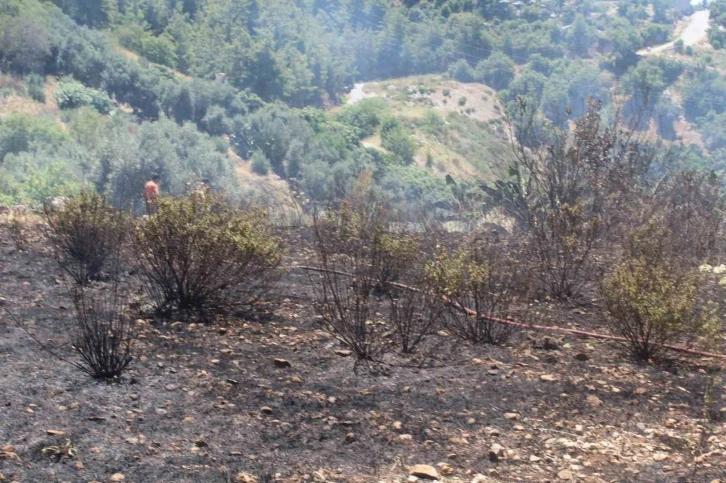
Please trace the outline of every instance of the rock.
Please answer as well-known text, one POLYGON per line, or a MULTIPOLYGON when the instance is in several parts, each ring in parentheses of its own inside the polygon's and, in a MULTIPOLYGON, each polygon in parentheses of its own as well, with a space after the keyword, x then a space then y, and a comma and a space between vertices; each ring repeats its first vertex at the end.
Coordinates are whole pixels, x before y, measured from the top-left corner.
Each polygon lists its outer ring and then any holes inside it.
POLYGON ((576 425, 575 428, 575 433, 579 434, 583 434, 584 433, 584 429, 582 425, 576 425))
POLYGON ((450 465, 444 462, 441 462, 436 465, 439 471, 442 475, 450 475, 455 473, 455 472, 454 468, 450 465))
POLYGON ((550 374, 544 374, 540 376, 540 380, 544 382, 552 382, 556 381, 556 379, 554 375, 550 374))
POLYGON ((202 448, 203 447, 208 447, 209 445, 206 441, 200 438, 195 441, 195 446, 202 448))
POLYGON ((676 425, 677 421, 673 419, 668 419, 665 424, 666 427, 669 428, 674 428, 676 425))
POLYGON ((175 391, 177 388, 177 386, 173 384, 170 384, 166 386, 165 387, 166 390, 172 392, 170 391, 175 391))
POLYGON ((543 345, 544 350, 558 350, 559 346, 557 342, 553 340, 548 337, 545 337, 543 345))
POLYGON ((402 428, 402 422, 400 421, 396 421, 392 424, 392 428, 397 431, 401 430, 402 428))
POLYGON ((273 409, 267 406, 264 406, 260 408, 261 412, 265 414, 271 414, 273 411, 273 409))
POLYGON ((576 360, 584 362, 589 360, 590 358, 587 354, 583 353, 579 353, 574 356, 574 357, 576 360))
POLYGON ((508 413, 504 413, 504 418, 508 420, 517 420, 519 419, 519 415, 517 413, 513 413, 509 412, 508 413))
POLYGON ((291 367, 291 363, 288 360, 277 358, 275 360, 274 358, 274 363, 275 367, 280 368, 287 368, 291 367))
POLYGON ((409 468, 409 474, 418 478, 435 480, 439 479, 439 474, 437 470, 433 466, 427 465, 418 464, 413 466, 409 468))
POLYGON ((587 402, 590 406, 595 407, 599 407, 601 404, 601 400, 595 396, 593 395, 588 395, 586 399, 587 402))
POLYGON ((413 441, 413 436, 410 434, 401 434, 398 439, 401 441, 405 442, 409 442, 413 441))
POLYGON ((541 458, 538 457, 534 455, 532 455, 529 457, 529 461, 533 463, 535 463, 541 461, 541 458))
POLYGON ((64 436, 65 434, 65 432, 60 430, 48 430, 45 432, 49 435, 54 436, 64 436))
POLYGON ((498 462, 503 455, 504 453, 504 448, 499 444, 496 443, 491 446, 489 453, 489 460, 492 462, 498 462))
POLYGON ((355 442, 357 438, 356 437, 355 433, 351 432, 350 432, 346 434, 345 439, 347 443, 351 443, 355 442))
POLYGON ((255 477, 248 473, 238 473, 235 478, 235 482, 240 483, 257 483, 258 481, 255 477))
POLYGON ((337 350, 336 349, 335 354, 342 357, 348 357, 352 355, 352 351, 350 350, 337 350))
POLYGON ((660 452, 656 452, 658 453, 653 454, 653 460, 657 462, 660 462, 665 460, 669 458, 668 454, 660 452))
POLYGON ((121 473, 116 473, 110 477, 109 480, 111 482, 120 482, 125 480, 125 475, 121 473))
POLYGON ((568 469, 563 469, 558 472, 558 478, 562 480, 571 480, 572 478, 572 472, 568 469))

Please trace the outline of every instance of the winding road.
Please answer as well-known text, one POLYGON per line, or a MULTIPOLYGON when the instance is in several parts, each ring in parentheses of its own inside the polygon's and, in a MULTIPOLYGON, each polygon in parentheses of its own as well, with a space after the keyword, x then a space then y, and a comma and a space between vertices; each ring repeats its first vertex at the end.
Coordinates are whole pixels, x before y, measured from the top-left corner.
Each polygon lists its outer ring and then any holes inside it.
MULTIPOLYGON (((684 46, 691 46, 696 44, 707 38, 707 32, 709 28, 709 16, 710 12, 707 10, 700 10, 691 15, 677 40, 683 40, 684 46)), ((642 56, 653 55, 673 50, 675 41, 673 41, 661 45, 639 51, 638 54, 642 56)))

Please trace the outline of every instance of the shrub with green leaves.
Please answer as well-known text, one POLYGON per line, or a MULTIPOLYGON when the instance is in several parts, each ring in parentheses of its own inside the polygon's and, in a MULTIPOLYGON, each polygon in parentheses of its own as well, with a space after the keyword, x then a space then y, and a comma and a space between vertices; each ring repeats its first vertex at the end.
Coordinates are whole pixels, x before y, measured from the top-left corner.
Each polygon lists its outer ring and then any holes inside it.
POLYGON ((666 241, 670 235, 668 231, 652 223, 635 231, 628 244, 627 255, 602 281, 601 290, 609 316, 609 324, 612 331, 625 339, 624 343, 634 358, 641 361, 648 361, 659 355, 664 349, 664 345, 693 339, 707 331, 712 322, 710 318, 698 305, 698 279, 696 270, 684 270, 669 261, 666 241))
POLYGON ((175 310, 200 315, 217 311, 232 300, 228 295, 231 289, 247 291, 257 288, 281 261, 280 239, 272 235, 269 220, 260 212, 238 210, 224 204, 217 197, 194 195, 183 199, 161 198, 158 202, 158 213, 136 223, 136 249, 148 289, 160 313, 168 314, 175 310))
POLYGON ((269 161, 265 155, 260 151, 255 151, 252 156, 250 161, 252 170, 256 173, 262 175, 267 175, 271 169, 271 165, 269 161))
POLYGON ((491 316, 505 318, 517 299, 517 295, 523 287, 517 287, 517 260, 511 256, 515 251, 501 243, 494 243, 488 240, 483 240, 451 253, 443 249, 425 265, 426 283, 433 291, 452 303, 451 308, 444 319, 444 324, 451 333, 460 338, 476 344, 501 344, 506 342, 513 332, 513 327, 492 321, 491 316), (474 311, 474 315, 463 313, 462 308, 468 308, 474 311))
POLYGON ((45 81, 44 77, 38 74, 30 74, 25 77, 26 88, 28 96, 38 102, 44 103, 46 98, 44 88, 45 81))
POLYGON ((108 114, 112 110, 113 104, 108 95, 104 92, 91 88, 85 86, 81 83, 72 79, 63 79, 59 84, 55 93, 55 99, 61 109, 70 109, 85 106, 91 106, 98 111, 104 114, 108 114))
POLYGON ((55 204, 46 206, 46 218, 50 228, 49 236, 55 255, 60 267, 76 284, 81 285, 98 278, 105 269, 118 262, 121 250, 130 228, 129 219, 127 214, 112 207, 106 198, 94 191, 88 192, 82 191, 78 195, 62 200, 55 204))

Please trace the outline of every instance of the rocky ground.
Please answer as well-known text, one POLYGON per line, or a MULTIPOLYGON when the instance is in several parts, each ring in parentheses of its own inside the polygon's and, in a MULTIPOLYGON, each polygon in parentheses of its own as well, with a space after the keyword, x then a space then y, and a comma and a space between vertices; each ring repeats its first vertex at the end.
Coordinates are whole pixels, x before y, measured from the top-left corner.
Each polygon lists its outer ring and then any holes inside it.
MULTIPOLYGON (((96 382, 48 354, 4 314, 0 316, 0 481, 55 482, 401 482, 437 479, 443 482, 550 481, 617 482, 726 482, 726 403, 722 379, 708 377, 714 361, 675 358, 666 366, 642 366, 629 363, 617 345, 571 337, 546 339, 542 333, 522 331, 505 348, 460 345, 444 333, 430 340, 425 352, 435 356, 426 360, 391 357, 391 370, 377 375, 359 366, 337 341, 316 326, 306 274, 292 269, 255 313, 206 325, 139 317, 141 336, 128 377, 116 384, 96 382), (704 396, 709 381, 715 381, 710 406, 704 396)), ((6 225, 0 225, 0 304, 13 311, 33 335, 68 358, 73 356, 65 334, 71 315, 59 273, 42 238, 33 235, 26 251, 17 251, 6 225)), ((562 325, 602 330, 597 308, 540 306, 540 316, 562 325)), ((298 233, 287 233, 291 264, 295 263, 298 233)))

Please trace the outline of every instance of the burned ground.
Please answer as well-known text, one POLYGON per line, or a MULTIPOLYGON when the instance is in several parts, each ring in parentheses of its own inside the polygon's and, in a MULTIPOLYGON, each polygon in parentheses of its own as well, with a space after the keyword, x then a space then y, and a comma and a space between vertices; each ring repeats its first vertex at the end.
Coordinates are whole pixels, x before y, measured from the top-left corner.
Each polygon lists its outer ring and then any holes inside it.
MULTIPOLYGON (((261 481, 406 482, 410 464, 436 465, 443 481, 725 481, 726 454, 724 382, 716 377, 710 421, 704 418, 705 394, 713 361, 677 358, 660 367, 630 364, 619 347, 610 343, 577 338, 522 331, 504 348, 458 344, 443 332, 426 343, 430 358, 390 356, 388 370, 372 372, 339 352, 343 347, 317 325, 306 272, 289 269, 265 302, 245 316, 228 316, 210 325, 139 316, 141 335, 131 368, 120 382, 111 384, 95 381, 49 355, 6 315, 0 317, 0 481, 41 482, 121 481, 130 482, 215 482, 244 481, 243 472, 261 481), (77 449, 74 457, 51 458, 43 449, 68 441, 77 449)), ((27 251, 17 251, 5 226, 0 224, 0 301, 40 340, 66 357, 75 357, 67 341, 70 302, 48 248, 39 236, 31 237, 27 251)), ((537 306, 538 322, 601 330, 602 315, 596 305, 574 307, 543 303, 537 306)), ((287 266, 302 262, 300 232, 286 232, 287 266)))

